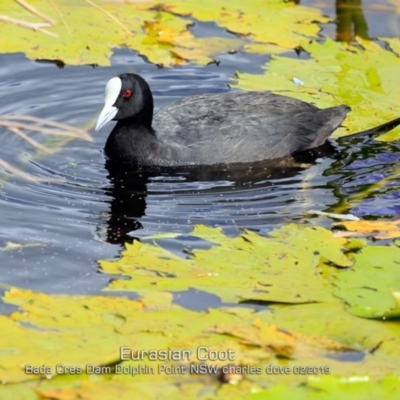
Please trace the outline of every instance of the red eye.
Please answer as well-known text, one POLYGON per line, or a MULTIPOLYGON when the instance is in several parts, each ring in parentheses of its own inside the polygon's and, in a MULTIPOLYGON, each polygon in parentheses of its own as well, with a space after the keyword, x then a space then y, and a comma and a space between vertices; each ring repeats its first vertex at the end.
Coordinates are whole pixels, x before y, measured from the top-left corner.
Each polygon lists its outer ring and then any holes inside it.
POLYGON ((133 92, 131 90, 127 90, 123 93, 123 97, 126 98, 128 98, 132 96, 133 92))

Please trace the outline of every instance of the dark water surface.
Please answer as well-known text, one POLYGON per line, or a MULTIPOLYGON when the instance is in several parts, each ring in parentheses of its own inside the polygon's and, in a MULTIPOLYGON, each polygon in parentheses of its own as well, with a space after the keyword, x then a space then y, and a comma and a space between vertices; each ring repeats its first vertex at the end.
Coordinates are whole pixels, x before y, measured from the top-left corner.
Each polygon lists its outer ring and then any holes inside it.
MULTIPOLYGON (((36 245, 17 250, 0 251, 0 283, 51 293, 99 293, 111 277, 97 273, 97 259, 118 258, 124 242, 161 232, 189 233, 194 224, 219 225, 229 234, 235 234, 243 227, 265 232, 277 225, 290 222, 330 225, 330 220, 323 218, 303 218, 310 209, 327 210, 354 197, 367 186, 380 181, 394 171, 400 155, 398 144, 381 144, 358 139, 345 146, 334 145, 340 153, 326 157, 305 155, 299 162, 308 163, 310 168, 303 169, 286 166, 277 169, 262 163, 231 168, 132 172, 106 169, 102 148, 112 126, 108 126, 99 133, 91 132, 96 140, 92 143, 80 140, 69 141, 54 155, 41 155, 30 145, 14 134, 0 127, 0 158, 32 175, 49 179, 60 178, 60 182, 32 183, 0 169, 0 247, 5 247, 7 242, 36 245)), ((74 67, 66 66, 60 69, 53 63, 28 61, 22 54, 0 55, 0 114, 26 114, 62 122, 81 128, 92 127, 103 103, 104 86, 107 80, 122 72, 137 72, 144 76, 152 88, 157 109, 183 97, 200 93, 229 91, 229 81, 237 70, 259 74, 268 57, 237 53, 218 56, 222 64, 199 67, 191 65, 172 69, 159 69, 147 63, 132 50, 116 50, 110 68, 74 67)), ((359 215, 396 215, 400 212, 398 182, 393 181, 363 201, 351 203, 349 212, 359 215)), ((180 301, 187 306, 199 309, 199 302, 206 306, 219 303, 215 296, 204 296, 190 291, 180 295, 180 301)), ((195 24, 196 34, 219 34, 223 31, 211 24, 195 24)), ((192 243, 188 240, 169 241, 170 250, 178 251, 192 243)), ((32 131, 29 135, 40 142, 52 140, 32 131)))

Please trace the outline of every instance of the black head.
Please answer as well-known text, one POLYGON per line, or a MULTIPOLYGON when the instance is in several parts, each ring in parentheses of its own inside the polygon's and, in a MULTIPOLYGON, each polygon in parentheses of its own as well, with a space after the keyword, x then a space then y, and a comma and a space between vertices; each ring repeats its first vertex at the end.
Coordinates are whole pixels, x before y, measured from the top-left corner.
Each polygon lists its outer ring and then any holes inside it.
POLYGON ((153 98, 149 87, 146 81, 137 74, 128 73, 122 74, 109 80, 106 86, 105 93, 105 104, 97 121, 95 130, 98 130, 111 120, 115 120, 119 121, 124 120, 129 123, 151 127, 153 112, 153 98))

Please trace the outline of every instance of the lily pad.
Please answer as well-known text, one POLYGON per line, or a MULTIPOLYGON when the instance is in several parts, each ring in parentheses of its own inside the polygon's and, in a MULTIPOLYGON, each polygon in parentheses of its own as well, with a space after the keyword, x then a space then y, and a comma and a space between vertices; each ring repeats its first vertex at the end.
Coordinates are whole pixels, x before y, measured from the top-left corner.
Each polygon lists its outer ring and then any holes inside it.
MULTIPOLYGON (((286 51, 306 42, 309 37, 316 37, 320 29, 316 22, 329 22, 328 18, 322 16, 319 10, 279 0, 271 0, 267 2, 260 0, 236 3, 226 0, 217 3, 212 0, 197 1, 177 0, 161 4, 153 0, 146 1, 124 2, 108 0, 87 1, 69 0, 59 0, 50 6, 47 0, 38 0, 33 3, 34 11, 27 9, 14 0, 3 0, 0 5, 2 35, 8 39, 0 42, 0 52, 24 52, 30 59, 41 59, 60 60, 68 64, 77 65, 88 64, 109 65, 113 49, 119 47, 128 47, 137 51, 152 63, 167 66, 177 65, 190 61, 206 65, 217 54, 239 49, 245 45, 258 44, 273 46, 275 52, 286 51), (226 38, 211 37, 197 38, 191 33, 189 26, 193 21, 187 18, 188 15, 199 21, 214 21, 220 26, 247 38, 243 39, 238 37, 226 38)), ((259 51, 263 48, 249 46, 249 51, 259 51)))
POLYGON ((347 302, 349 306, 349 311, 358 316, 369 318, 400 318, 400 304, 399 299, 400 295, 400 248, 394 245, 389 246, 369 246, 364 248, 360 253, 355 255, 355 264, 353 268, 338 275, 336 284, 339 289, 334 294, 347 302))
MULTIPOLYGON (((324 382, 327 374, 353 375, 352 383, 359 375, 377 381, 400 367, 399 325, 392 322, 360 319, 344 311, 340 304, 306 304, 287 306, 276 305, 273 309, 259 312, 246 308, 230 308, 200 312, 186 310, 171 303, 172 295, 165 293, 153 293, 148 297, 135 300, 97 296, 46 295, 17 289, 5 293, 4 302, 20 306, 20 310, 2 318, 0 385, 0 397, 10 399, 66 399, 85 398, 106 399, 115 398, 128 399, 139 394, 145 398, 183 399, 192 398, 206 399, 243 398, 280 382, 291 383, 292 390, 315 390, 320 379, 324 382), (238 385, 221 385, 220 379, 227 365, 236 367, 240 379, 238 385), (188 357, 182 360, 161 358, 160 354, 155 358, 149 356, 148 350, 163 351, 188 352, 188 357), (342 362, 334 357, 354 353, 365 354, 363 362, 342 362), (50 373, 41 372, 29 373, 29 365, 51 369, 50 373), (201 372, 195 368, 203 364, 206 369, 201 372), (299 372, 302 368, 311 368, 309 373, 299 372), (129 352, 121 353, 121 346, 129 352)), ((326 384, 327 393, 337 393, 338 385, 348 378, 334 378, 326 384)))
POLYGON ((346 379, 339 377, 324 376, 326 377, 310 377, 305 385, 298 386, 295 388, 282 385, 276 385, 270 389, 255 393, 245 397, 245 400, 263 400, 267 398, 270 400, 321 400, 319 399, 330 400, 342 399, 345 400, 364 400, 370 398, 377 398, 382 399, 395 400, 400 387, 400 379, 395 376, 388 376, 383 379, 373 379, 363 376, 353 376, 346 379))
POLYGON ((345 221, 339 222, 332 224, 335 226, 345 227, 349 232, 345 232, 347 236, 357 236, 357 234, 362 234, 370 236, 376 239, 387 239, 396 238, 400 237, 400 220, 381 220, 375 221, 361 220, 359 221, 345 221))
MULTIPOLYGON (((400 86, 400 61, 399 54, 383 48, 376 43, 359 39, 359 46, 352 46, 326 39, 324 43, 312 42, 302 46, 311 55, 310 59, 301 60, 277 55, 273 56, 270 62, 265 66, 266 72, 261 74, 238 73, 238 78, 232 86, 247 90, 271 90, 277 93, 314 103, 321 108, 342 104, 346 104, 352 107, 352 111, 347 117, 343 124, 344 128, 340 128, 335 135, 340 136, 361 131, 382 124, 399 116, 400 91, 392 89, 400 86), (296 85, 294 78, 299 79, 305 85, 296 85)), ((393 49, 399 49, 399 39, 387 39, 393 49)), ((386 137, 392 140, 399 137, 400 130, 396 128, 397 135, 386 137)))
POLYGON ((205 240, 215 244, 208 250, 190 250, 188 258, 176 255, 154 244, 136 242, 127 245, 121 259, 116 261, 100 261, 101 272, 126 276, 132 279, 113 279, 107 290, 130 290, 143 294, 154 291, 177 291, 194 288, 218 295, 225 301, 261 300, 270 302, 293 303, 302 303, 318 301, 333 301, 329 286, 322 276, 319 267, 328 263, 341 267, 350 267, 353 262, 346 254, 346 240, 333 238, 332 233, 322 228, 311 228, 299 227, 293 224, 272 232, 270 238, 247 231, 238 237, 232 238, 225 236, 221 229, 196 226, 192 234, 196 238, 205 240))

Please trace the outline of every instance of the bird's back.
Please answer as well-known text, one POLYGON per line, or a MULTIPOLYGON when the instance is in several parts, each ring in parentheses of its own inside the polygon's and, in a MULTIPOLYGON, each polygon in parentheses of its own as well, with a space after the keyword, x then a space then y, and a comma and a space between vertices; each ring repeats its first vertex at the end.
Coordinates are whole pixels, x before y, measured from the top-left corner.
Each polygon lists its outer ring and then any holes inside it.
POLYGON ((346 106, 334 107, 322 110, 300 100, 274 94, 270 92, 229 92, 221 94, 207 94, 188 97, 166 107, 154 115, 153 126, 159 139, 163 142, 185 148, 190 152, 194 163, 203 163, 207 164, 235 162, 249 162, 282 157, 298 151, 304 150, 321 145, 342 122, 350 108, 346 106))

